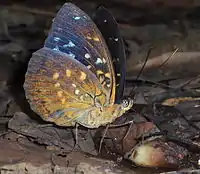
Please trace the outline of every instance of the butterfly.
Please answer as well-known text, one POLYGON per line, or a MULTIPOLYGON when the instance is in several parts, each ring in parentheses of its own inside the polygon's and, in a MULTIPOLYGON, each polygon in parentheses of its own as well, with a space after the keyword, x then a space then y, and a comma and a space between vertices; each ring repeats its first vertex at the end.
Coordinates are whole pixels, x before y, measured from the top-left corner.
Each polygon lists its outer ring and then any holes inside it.
POLYGON ((99 7, 97 11, 93 17, 94 21, 83 11, 72 3, 65 3, 58 12, 52 23, 47 39, 45 40, 44 47, 33 53, 28 65, 28 68, 25 77, 24 88, 27 100, 29 101, 31 109, 46 121, 55 123, 57 125, 70 127, 78 124, 88 128, 97 128, 111 123, 131 108, 133 104, 133 100, 129 99, 123 99, 122 96, 124 87, 125 75, 125 55, 123 45, 123 41, 119 33, 115 19, 112 16, 105 8, 99 7), (104 15, 106 19, 102 20, 104 15), (112 35, 108 37, 110 32, 112 35), (107 30, 104 29, 107 25, 107 30), (112 33, 113 27, 115 28, 112 33))

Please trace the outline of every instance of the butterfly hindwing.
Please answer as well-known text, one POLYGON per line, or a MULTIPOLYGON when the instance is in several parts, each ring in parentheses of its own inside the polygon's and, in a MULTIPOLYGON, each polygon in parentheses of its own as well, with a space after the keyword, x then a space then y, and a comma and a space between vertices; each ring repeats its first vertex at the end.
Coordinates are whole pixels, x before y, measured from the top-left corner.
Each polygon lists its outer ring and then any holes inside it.
POLYGON ((102 34, 106 42, 108 47, 111 54, 112 60, 114 65, 114 69, 116 77, 116 90, 115 103, 120 103, 121 100, 123 96, 124 87, 125 83, 125 75, 126 71, 125 67, 126 63, 126 57, 123 39, 120 33, 120 31, 117 23, 113 16, 105 7, 101 6, 99 6, 93 15, 93 20, 102 34))
POLYGON ((94 100, 95 96, 105 92, 102 88, 101 85, 95 75, 79 62, 69 56, 59 53, 47 48, 43 48, 34 53, 30 61, 28 70, 26 74, 26 78, 24 86, 26 93, 27 99, 28 99, 33 110, 40 115, 42 115, 44 120, 54 122, 58 125, 68 126, 72 126, 76 118, 84 116, 94 107, 94 100))
POLYGON ((113 104, 115 99, 115 78, 113 66, 110 54, 106 44, 103 37, 98 29, 94 23, 87 14, 80 9, 74 5, 70 3, 66 3, 58 12, 54 20, 53 21, 52 26, 47 39, 44 46, 51 49, 55 51, 64 53, 72 57, 80 62, 96 75, 97 78, 107 92, 107 98, 110 102, 110 104, 113 104))

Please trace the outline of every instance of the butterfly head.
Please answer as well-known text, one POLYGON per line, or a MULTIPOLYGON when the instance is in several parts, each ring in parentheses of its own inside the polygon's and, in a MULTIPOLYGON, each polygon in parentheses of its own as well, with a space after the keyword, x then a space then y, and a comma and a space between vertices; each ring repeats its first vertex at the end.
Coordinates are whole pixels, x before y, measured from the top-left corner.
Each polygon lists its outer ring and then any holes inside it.
POLYGON ((120 116, 127 111, 132 107, 134 103, 133 99, 129 98, 123 98, 120 103, 105 107, 106 103, 105 105, 105 96, 103 95, 99 95, 101 96, 96 97, 94 102, 96 107, 99 108, 100 112, 104 112, 105 108, 114 108, 113 111, 114 115, 119 115, 116 117, 120 116))
POLYGON ((133 106, 133 100, 129 98, 125 99, 124 98, 120 104, 115 104, 111 105, 103 106, 99 100, 95 100, 95 107, 91 110, 89 112, 89 114, 88 114, 83 117, 78 117, 76 121, 80 124, 86 127, 91 128, 95 128, 111 123, 117 118, 121 116, 128 110, 133 106))
POLYGON ((133 105, 133 100, 130 98, 126 98, 122 100, 121 105, 122 110, 126 111, 130 109, 131 109, 131 108, 133 105))
POLYGON ((112 122, 117 118, 121 116, 127 111, 132 108, 133 104, 133 100, 129 98, 125 99, 124 98, 120 104, 116 104, 106 107, 105 108, 103 113, 102 111, 102 118, 104 118, 106 120, 105 118, 109 118, 109 117, 113 120, 110 123, 112 122))

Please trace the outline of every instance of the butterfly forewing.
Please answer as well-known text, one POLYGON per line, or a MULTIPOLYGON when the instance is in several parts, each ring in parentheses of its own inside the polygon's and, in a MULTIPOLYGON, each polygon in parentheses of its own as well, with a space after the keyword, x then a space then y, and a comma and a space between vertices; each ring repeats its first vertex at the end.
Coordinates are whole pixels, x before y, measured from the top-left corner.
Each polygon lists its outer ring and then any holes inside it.
POLYGON ((75 118, 85 116, 94 106, 94 98, 95 96, 105 92, 101 85, 94 74, 79 62, 71 57, 54 51, 47 48, 43 48, 34 53, 30 61, 28 70, 26 74, 26 78, 24 86, 26 94, 31 106, 35 112, 42 116, 45 120, 54 122, 59 125, 66 126, 70 126, 74 125, 75 118))
POLYGON ((87 14, 74 5, 70 3, 66 3, 59 11, 56 16, 54 20, 50 31, 48 37, 45 42, 45 46, 53 50, 58 52, 62 52, 72 57, 82 63, 86 67, 93 73, 94 73, 104 89, 105 89, 107 98, 110 104, 113 104, 115 100, 115 77, 110 55, 106 44, 100 32, 94 23, 87 14))

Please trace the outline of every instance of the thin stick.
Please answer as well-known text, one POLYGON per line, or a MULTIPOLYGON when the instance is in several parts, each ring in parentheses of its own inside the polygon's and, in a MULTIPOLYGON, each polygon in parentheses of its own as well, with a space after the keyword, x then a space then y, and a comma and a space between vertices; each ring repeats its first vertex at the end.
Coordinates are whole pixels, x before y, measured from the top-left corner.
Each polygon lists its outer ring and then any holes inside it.
MULTIPOLYGON (((171 89, 175 89, 177 88, 169 85, 166 85, 162 83, 153 81, 152 80, 148 80, 140 78, 136 80, 139 80, 145 83, 145 82, 148 83, 156 85, 164 88, 171 89)), ((127 83, 132 83, 129 81, 134 81, 135 79, 132 80, 132 79, 128 80, 127 81, 126 79, 127 83)))
POLYGON ((56 13, 50 12, 49 10, 49 12, 44 10, 40 10, 32 8, 30 8, 22 6, 17 5, 9 6, 2 6, 1 4, 0 9, 6 9, 14 11, 19 11, 23 12, 30 13, 37 15, 42 15, 50 17, 55 17, 56 13))
MULTIPOLYGON (((137 80, 143 71, 144 69, 150 54, 153 48, 151 46, 148 51, 146 56, 145 61, 141 69, 136 78, 136 80, 137 80)), ((133 96, 133 93, 135 89, 135 86, 131 91, 129 95, 129 96, 133 96)))
POLYGON ((197 76, 191 79, 177 87, 174 89, 178 89, 178 88, 182 89, 187 85, 191 83, 193 81, 200 77, 200 75, 197 76))
POLYGON ((172 58, 179 49, 180 48, 177 48, 164 62, 157 68, 159 68, 163 67, 167 62, 170 58, 172 58))

